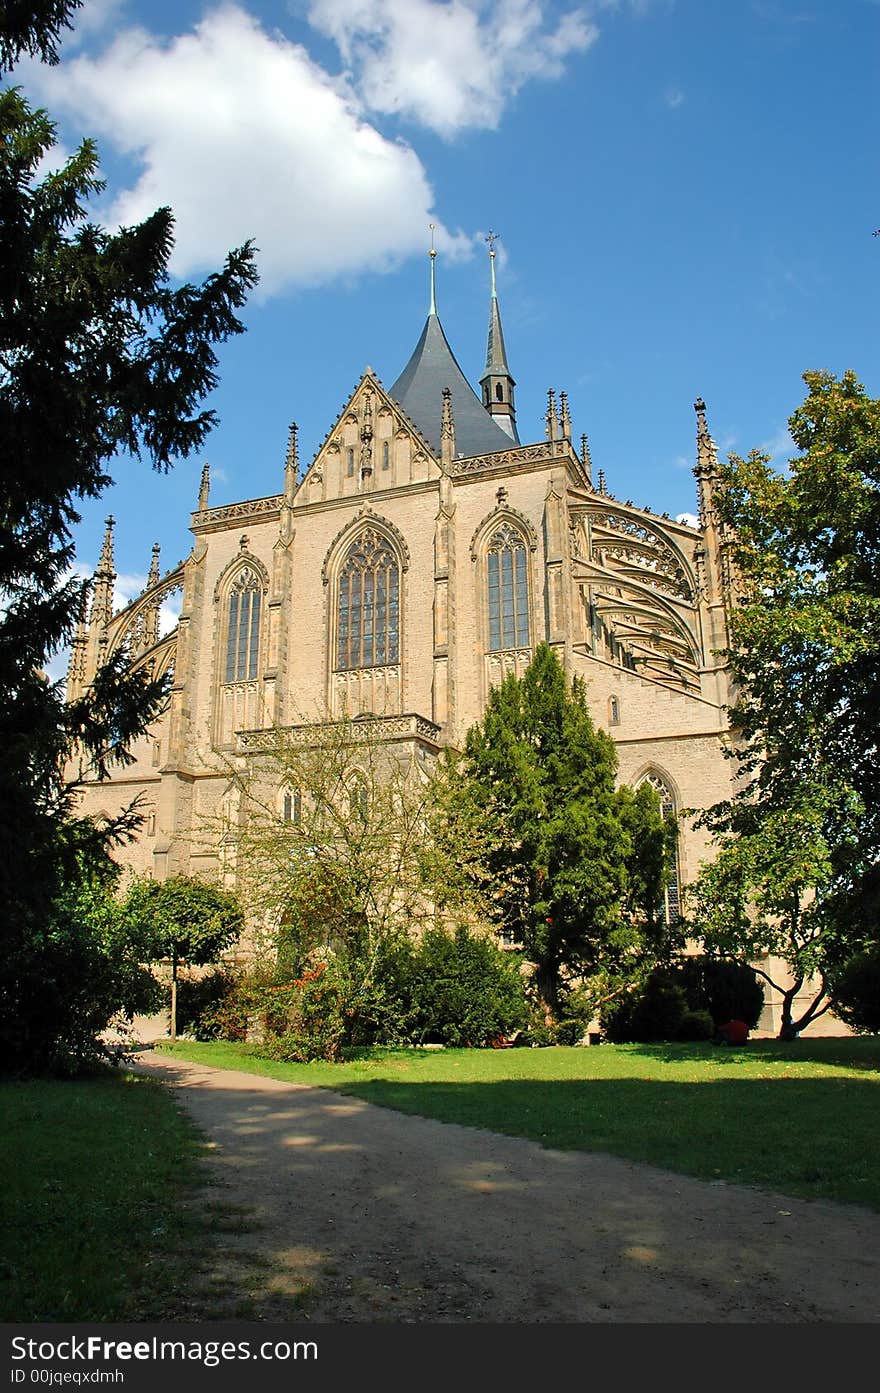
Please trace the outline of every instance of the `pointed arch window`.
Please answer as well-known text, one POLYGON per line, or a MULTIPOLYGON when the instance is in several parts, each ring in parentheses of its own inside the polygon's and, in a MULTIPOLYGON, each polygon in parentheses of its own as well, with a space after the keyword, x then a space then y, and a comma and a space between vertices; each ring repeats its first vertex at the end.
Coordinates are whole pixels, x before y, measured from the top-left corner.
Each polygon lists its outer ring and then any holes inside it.
POLYGON ((262 589, 260 579, 251 567, 245 567, 239 573, 229 595, 226 650, 225 679, 227 684, 256 678, 258 667, 262 589))
MULTIPOLYGON (((680 886, 676 853, 674 858, 672 876, 663 893, 663 902, 660 908, 667 925, 678 921, 680 914, 680 886)), ((640 781, 640 785, 649 784, 659 796, 662 815, 667 816, 675 816, 676 808, 674 796, 661 775, 655 771, 649 771, 640 781)))
POLYGON ((487 595, 489 622, 489 650, 494 651, 528 646, 530 642, 528 592, 528 555, 527 546, 522 534, 509 523, 504 523, 490 538, 487 554, 487 595))
POLYGON ((346 554, 339 574, 336 647, 336 667, 339 671, 397 664, 399 660, 399 567, 397 558, 388 540, 373 528, 366 528, 354 541, 346 554))

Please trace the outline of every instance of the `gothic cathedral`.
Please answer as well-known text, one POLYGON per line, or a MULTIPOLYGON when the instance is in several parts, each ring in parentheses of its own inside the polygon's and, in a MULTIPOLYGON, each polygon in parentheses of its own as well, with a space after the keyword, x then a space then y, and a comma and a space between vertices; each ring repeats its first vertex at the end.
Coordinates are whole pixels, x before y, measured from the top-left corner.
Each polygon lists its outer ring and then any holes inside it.
MULTIPOLYGON (((717 459, 701 400, 696 403, 697 528, 616 500, 600 470, 594 477, 586 436, 575 449, 566 394, 549 392, 543 439, 521 443, 496 290, 493 249, 487 363, 476 394, 461 372, 436 312, 432 283, 429 315, 407 365, 388 389, 368 367, 306 469, 300 469, 295 426, 291 430, 281 493, 212 508, 207 466, 191 525, 194 543, 187 560, 161 576, 155 547, 146 591, 119 613, 112 613, 114 570, 110 525, 95 578, 91 614, 74 641, 68 676, 69 695, 80 693, 112 651, 124 646, 133 664, 173 674, 169 703, 160 720, 133 748, 134 762, 105 783, 85 786, 83 811, 110 815, 140 794, 145 818, 139 841, 125 851, 126 862, 153 875, 216 873, 220 850, 201 845, 193 830, 217 815, 228 790, 227 761, 246 757, 267 727, 293 727, 344 713, 370 713, 384 734, 430 756, 461 741, 483 710, 489 689, 510 672, 521 674, 542 639, 553 647, 568 673, 585 678, 594 721, 616 741, 620 780, 634 786, 648 779, 675 812, 705 807, 729 795, 732 767, 723 754, 729 686, 723 660, 732 590, 725 539, 713 506, 717 459), (181 591, 179 620, 171 632, 159 633, 159 606, 181 591)), ((692 879, 709 848, 685 817, 668 911, 675 913, 678 887, 692 879)))

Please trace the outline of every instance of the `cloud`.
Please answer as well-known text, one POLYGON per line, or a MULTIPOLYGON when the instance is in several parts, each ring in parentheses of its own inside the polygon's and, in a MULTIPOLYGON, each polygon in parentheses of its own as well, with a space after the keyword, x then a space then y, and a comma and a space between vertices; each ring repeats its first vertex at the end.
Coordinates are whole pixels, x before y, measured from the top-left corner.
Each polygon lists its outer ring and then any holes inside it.
POLYGON ((676 522, 686 525, 693 528, 699 528, 699 519, 697 515, 687 511, 677 514, 675 518, 676 522))
POLYGON ((138 222, 163 204, 174 208, 177 235, 170 269, 185 277, 216 266, 229 248, 253 236, 258 246, 263 295, 286 288, 313 285, 364 269, 383 270, 424 247, 428 221, 437 223, 437 246, 447 253, 467 255, 471 244, 463 235, 445 230, 432 210, 433 193, 420 159, 406 143, 387 139, 363 118, 359 102, 345 79, 330 77, 303 49, 276 32, 268 35, 254 18, 234 4, 209 12, 193 31, 167 41, 135 27, 124 31, 98 56, 82 54, 56 68, 33 67, 30 79, 54 107, 63 109, 140 165, 138 180, 100 212, 109 224, 138 222))
POLYGON ((685 94, 681 88, 673 86, 666 89, 663 99, 666 106, 670 109, 676 109, 682 105, 685 101, 685 94))
POLYGON ((539 0, 312 0, 307 14, 311 25, 334 41, 348 70, 348 77, 368 110, 410 118, 448 138, 466 127, 496 128, 507 104, 528 81, 561 77, 567 57, 588 49, 598 37, 598 29, 579 7, 558 16, 558 7, 539 0))

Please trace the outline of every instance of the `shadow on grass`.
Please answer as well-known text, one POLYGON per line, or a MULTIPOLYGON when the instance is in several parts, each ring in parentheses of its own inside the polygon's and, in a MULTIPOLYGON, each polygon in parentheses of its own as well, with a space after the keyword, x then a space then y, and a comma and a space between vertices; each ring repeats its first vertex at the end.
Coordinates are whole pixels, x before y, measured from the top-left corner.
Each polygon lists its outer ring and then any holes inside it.
POLYGON ((709 1042, 698 1044, 652 1044, 619 1046, 627 1052, 666 1062, 703 1061, 727 1069, 750 1063, 775 1064, 816 1064, 862 1071, 880 1073, 880 1037, 872 1035, 861 1037, 803 1037, 787 1042, 776 1039, 751 1039, 742 1047, 717 1046, 709 1042))
POLYGON ((604 1152, 699 1177, 766 1187, 808 1198, 826 1198, 880 1209, 876 1086, 866 1079, 727 1078, 714 1082, 667 1082, 654 1079, 566 1080, 508 1080, 490 1083, 402 1082, 398 1079, 380 1079, 340 1085, 337 1092, 398 1111, 530 1139, 550 1148, 604 1152))

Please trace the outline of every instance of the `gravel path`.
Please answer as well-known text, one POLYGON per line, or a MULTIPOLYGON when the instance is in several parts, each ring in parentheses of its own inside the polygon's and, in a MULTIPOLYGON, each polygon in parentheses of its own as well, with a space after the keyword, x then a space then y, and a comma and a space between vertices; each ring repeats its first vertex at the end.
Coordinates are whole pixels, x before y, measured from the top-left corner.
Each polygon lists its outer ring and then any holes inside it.
POLYGON ((532 1142, 400 1114, 324 1090, 142 1054, 137 1068, 167 1083, 212 1144, 209 1163, 218 1186, 207 1191, 207 1203, 240 1215, 237 1232, 225 1232, 210 1260, 217 1290, 245 1287, 251 1294, 251 1313, 262 1319, 334 1322, 663 1322, 877 1322, 880 1318, 880 1214, 827 1202, 803 1201, 762 1191, 688 1178, 603 1155, 547 1150, 532 1142))

